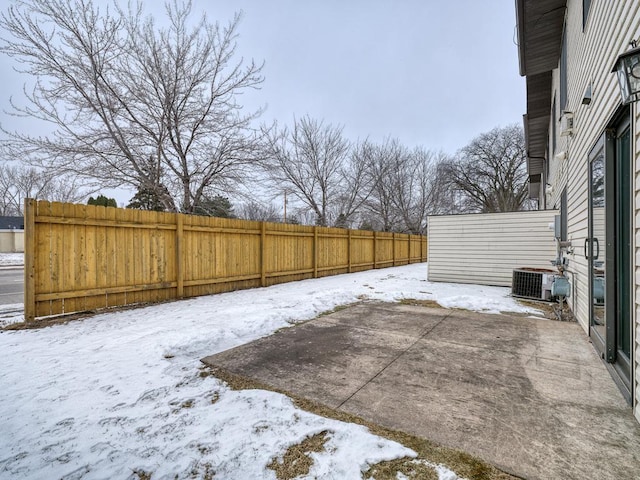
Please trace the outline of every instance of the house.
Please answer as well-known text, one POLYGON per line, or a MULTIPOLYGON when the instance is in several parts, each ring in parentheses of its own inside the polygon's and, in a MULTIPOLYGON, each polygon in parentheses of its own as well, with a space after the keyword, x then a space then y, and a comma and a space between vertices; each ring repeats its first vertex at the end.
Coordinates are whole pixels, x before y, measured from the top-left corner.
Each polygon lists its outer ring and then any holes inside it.
POLYGON ((640 42, 640 0, 516 0, 517 32, 521 75, 526 77, 527 110, 524 119, 531 198, 539 199, 539 209, 560 209, 563 253, 568 262, 567 274, 573 293, 568 300, 575 317, 587 334, 640 422, 640 104, 623 97, 617 74, 612 72, 620 57, 640 42))
POLYGON ((0 253, 5 253, 24 252, 24 217, 8 216, 0 216, 0 253))
POLYGON ((11 230, 15 229, 22 230, 24 229, 24 217, 20 216, 0 216, 0 230, 11 230))

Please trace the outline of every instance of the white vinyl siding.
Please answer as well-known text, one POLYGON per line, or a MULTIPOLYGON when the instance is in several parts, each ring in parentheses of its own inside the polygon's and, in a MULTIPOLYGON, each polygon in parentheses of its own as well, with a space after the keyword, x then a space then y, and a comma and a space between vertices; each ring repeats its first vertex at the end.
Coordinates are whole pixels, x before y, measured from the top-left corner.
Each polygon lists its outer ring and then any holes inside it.
POLYGON ((633 314, 634 320, 631 339, 634 351, 635 375, 634 381, 635 385, 635 404, 633 412, 640 423, 640 239, 640 126, 640 110, 637 103, 632 106, 631 118, 635 120, 631 124, 633 143, 634 178, 633 188, 634 204, 634 216, 633 226, 634 232, 632 249, 635 253, 634 271, 632 276, 632 280, 634 284, 634 300, 635 308, 633 314))
MULTIPOLYGON (((568 237, 574 248, 574 254, 569 256, 575 295, 568 300, 576 318, 584 330, 588 332, 589 313, 588 290, 588 271, 584 248, 584 242, 588 234, 588 154, 604 131, 620 104, 620 95, 615 74, 610 73, 618 55, 629 48, 629 41, 640 38, 640 0, 613 1, 603 0, 592 0, 588 20, 583 30, 583 1, 569 0, 567 4, 566 28, 567 42, 567 110, 574 113, 574 135, 567 137, 559 137, 557 151, 565 151, 567 156, 565 160, 550 159, 550 182, 553 186, 553 194, 546 198, 550 206, 559 205, 559 195, 566 186, 568 213, 568 237), (592 101, 590 105, 582 105, 583 94, 590 83, 592 87, 592 101)), ((637 241, 640 236, 640 118, 636 113, 632 125, 635 142, 634 156, 635 166, 635 214, 634 219, 635 243, 634 314, 635 376, 632 387, 635 391, 634 413, 640 422, 640 410, 638 406, 640 391, 640 248, 637 241)), ((559 68, 553 71, 553 88, 557 93, 560 87, 559 68)))
POLYGON ((640 112, 636 103, 632 111, 632 117, 635 121, 632 125, 632 133, 634 140, 634 162, 635 166, 634 185, 634 223, 633 227, 635 232, 633 246, 635 254, 635 265, 633 278, 635 289, 634 301, 635 305, 633 334, 632 343, 635 347, 634 361, 635 365, 635 403, 634 414, 640 423, 640 240, 640 136, 640 112))
POLYGON ((428 221, 428 280, 437 281, 505 286, 511 286, 513 268, 521 267, 552 268, 550 261, 556 257, 556 247, 553 230, 550 226, 559 212, 554 210, 542 210, 538 211, 482 214, 431 216, 428 221))

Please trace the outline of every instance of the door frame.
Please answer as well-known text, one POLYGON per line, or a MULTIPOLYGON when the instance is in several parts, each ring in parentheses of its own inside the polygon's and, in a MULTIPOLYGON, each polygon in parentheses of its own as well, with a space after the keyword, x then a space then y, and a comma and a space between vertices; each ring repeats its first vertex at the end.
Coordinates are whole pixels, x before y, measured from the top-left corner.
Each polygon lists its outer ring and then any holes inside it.
MULTIPOLYGON (((605 206, 607 205, 606 196, 609 187, 606 183, 606 169, 607 149, 606 132, 599 136, 598 140, 588 153, 588 232, 585 241, 585 255, 587 260, 588 274, 589 335, 594 346, 604 360, 609 360, 605 357, 607 350, 607 339, 610 333, 606 331, 604 337, 594 326, 594 280, 594 253, 600 251, 600 244, 597 242, 597 251, 595 248, 593 223, 594 219, 593 210, 593 179, 592 175, 593 161, 603 154, 603 164, 605 179, 605 206)), ((605 328, 609 329, 609 322, 607 320, 609 312, 605 309, 605 328)), ((609 233, 605 222, 605 241, 608 239, 609 233)), ((605 307, 608 294, 609 292, 605 292, 605 307)), ((609 212, 605 210, 605 218, 608 217, 609 212)), ((606 282, 607 287, 612 282, 606 282)), ((607 273, 605 269, 605 280, 607 273)))
MULTIPOLYGON (((617 158, 617 142, 620 134, 628 128, 630 132, 630 143, 632 143, 633 133, 630 108, 626 106, 620 108, 588 154, 588 204, 588 235, 585 253, 588 257, 589 323, 589 335, 594 346, 603 359, 614 380, 628 402, 632 402, 634 381, 633 360, 634 353, 633 324, 633 275, 629 276, 629 285, 621 285, 618 269, 620 229, 618 225, 620 212, 616 206, 619 200, 617 158), (604 339, 594 326, 594 309, 593 290, 594 276, 593 262, 594 244, 593 239, 592 162, 602 152, 604 156, 605 240, 606 244, 605 261, 605 324, 604 339), (628 290, 628 320, 631 330, 631 358, 627 359, 618 354, 618 331, 619 319, 618 302, 623 288, 628 290)), ((631 257, 633 260, 633 208, 631 208, 630 217, 625 221, 630 222, 631 257)), ((633 184, 631 184, 630 197, 621 201, 633 202, 633 184)), ((633 182, 633 169, 631 169, 629 182, 633 182)), ((630 264, 627 268, 633 269, 630 264)))

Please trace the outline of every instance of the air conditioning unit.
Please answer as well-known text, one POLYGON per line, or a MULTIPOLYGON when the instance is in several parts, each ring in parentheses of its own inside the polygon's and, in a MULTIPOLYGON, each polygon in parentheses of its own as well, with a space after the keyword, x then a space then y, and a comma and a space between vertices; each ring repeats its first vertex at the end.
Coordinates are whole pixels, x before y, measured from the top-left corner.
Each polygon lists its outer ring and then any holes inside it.
POLYGON ((548 301, 552 298, 551 291, 552 285, 554 280, 555 272, 549 269, 526 267, 513 269, 512 280, 512 296, 539 300, 548 301))

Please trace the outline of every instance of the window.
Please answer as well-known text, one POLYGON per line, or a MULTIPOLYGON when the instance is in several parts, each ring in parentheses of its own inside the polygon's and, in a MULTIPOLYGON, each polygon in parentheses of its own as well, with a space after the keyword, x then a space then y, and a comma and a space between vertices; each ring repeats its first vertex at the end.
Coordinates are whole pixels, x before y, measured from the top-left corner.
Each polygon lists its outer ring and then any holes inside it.
POLYGON ((563 32, 562 47, 560 61, 560 100, 560 109, 562 113, 566 108, 567 98, 567 37, 566 24, 563 32))
POLYGON ((585 29, 589 13, 591 2, 591 0, 583 0, 583 30, 585 29))

